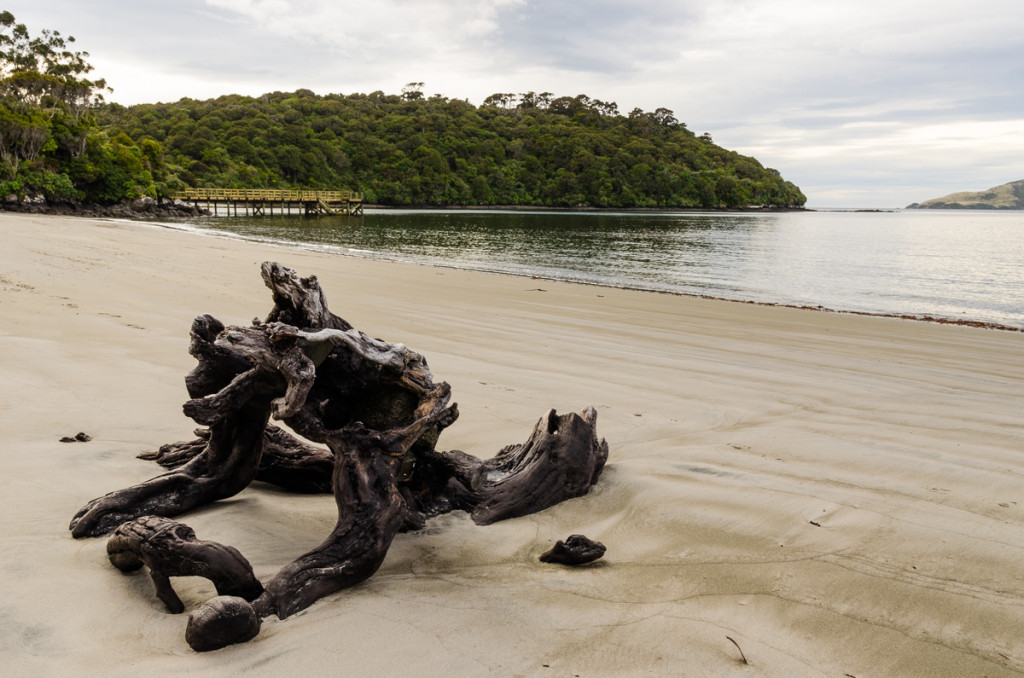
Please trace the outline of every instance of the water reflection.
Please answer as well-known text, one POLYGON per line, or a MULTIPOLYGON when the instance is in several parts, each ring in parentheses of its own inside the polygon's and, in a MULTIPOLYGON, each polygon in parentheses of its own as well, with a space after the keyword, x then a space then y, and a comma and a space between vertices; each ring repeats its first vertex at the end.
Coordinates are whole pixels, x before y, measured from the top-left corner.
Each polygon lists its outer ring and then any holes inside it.
POLYGON ((362 218, 281 216, 219 218, 194 221, 195 228, 220 230, 244 238, 299 244, 342 254, 568 280, 605 285, 870 312, 928 314, 1024 326, 1021 292, 1024 284, 1024 213, 975 214, 923 212, 863 213, 612 213, 372 210, 362 218))

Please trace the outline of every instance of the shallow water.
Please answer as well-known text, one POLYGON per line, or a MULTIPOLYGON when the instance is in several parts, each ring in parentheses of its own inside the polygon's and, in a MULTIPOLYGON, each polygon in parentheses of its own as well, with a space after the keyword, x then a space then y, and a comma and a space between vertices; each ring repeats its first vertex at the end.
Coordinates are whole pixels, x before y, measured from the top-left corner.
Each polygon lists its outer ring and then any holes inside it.
POLYGON ((370 210, 362 217, 307 217, 299 216, 223 217, 190 221, 188 227, 249 239, 291 244, 351 256, 438 265, 604 285, 770 303, 815 306, 844 311, 926 316, 1024 327, 1024 212, 905 211, 885 212, 824 211, 780 213, 630 213, 435 210, 370 210))

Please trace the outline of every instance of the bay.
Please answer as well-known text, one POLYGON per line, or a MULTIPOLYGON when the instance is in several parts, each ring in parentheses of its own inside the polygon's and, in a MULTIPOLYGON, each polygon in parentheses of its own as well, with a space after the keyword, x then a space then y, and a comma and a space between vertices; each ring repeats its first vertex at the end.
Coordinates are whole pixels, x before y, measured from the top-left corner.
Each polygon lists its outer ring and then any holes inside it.
POLYGON ((300 215, 202 218, 177 225, 226 236, 289 245, 345 255, 468 269, 616 287, 864 313, 913 316, 1002 325, 1024 330, 1024 211, 981 212, 906 210, 879 212, 832 211, 675 213, 671 212, 577 212, 372 209, 361 217, 305 217, 300 215))

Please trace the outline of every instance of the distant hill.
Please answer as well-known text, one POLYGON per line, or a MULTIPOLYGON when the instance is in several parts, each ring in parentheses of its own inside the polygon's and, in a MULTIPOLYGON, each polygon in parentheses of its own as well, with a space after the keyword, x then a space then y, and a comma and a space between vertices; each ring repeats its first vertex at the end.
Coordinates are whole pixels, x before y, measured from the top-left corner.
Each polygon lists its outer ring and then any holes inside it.
POLYGON ((1024 209, 1024 180, 1020 180, 1001 185, 984 191, 974 192, 958 192, 943 197, 909 205, 907 209, 1010 209, 1019 210, 1024 209))

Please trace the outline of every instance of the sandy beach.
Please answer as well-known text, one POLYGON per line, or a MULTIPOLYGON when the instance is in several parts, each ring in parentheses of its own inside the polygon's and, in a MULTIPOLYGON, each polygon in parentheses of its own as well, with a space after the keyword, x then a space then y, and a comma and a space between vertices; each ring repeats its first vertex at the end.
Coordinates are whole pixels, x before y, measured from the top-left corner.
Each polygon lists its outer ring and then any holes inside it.
MULTIPOLYGON (((1024 337, 1022 333, 680 297, 342 257, 211 237, 146 224, 0 213, 0 476, 2 504, 0 655, 4 676, 581 676, 1024 676, 1024 337), (105 539, 72 540, 67 522, 87 500, 155 476, 163 470, 135 455, 190 437, 196 425, 183 415, 190 323, 206 312, 227 324, 246 325, 272 308, 258 266, 269 259, 321 280, 332 311, 372 336, 403 343, 426 356, 436 379, 450 383, 462 414, 437 445, 487 458, 509 443, 522 442, 549 406, 565 413, 593 405, 612 452, 595 491, 537 514, 479 528, 462 512, 438 518, 420 532, 399 535, 377 575, 284 621, 269 618, 256 640, 210 653, 196 654, 184 642, 186 616, 166 613, 145 573, 124 576, 107 562, 105 539), (606 558, 583 569, 539 563, 538 554, 575 532, 605 543, 606 558), (87 444, 58 442, 81 431, 93 437, 87 444)), ((331 496, 298 496, 256 482, 239 495, 179 518, 204 538, 238 547, 263 581, 326 537, 337 517, 331 496)), ((208 580, 186 577, 173 583, 189 611, 216 594, 208 580)))

